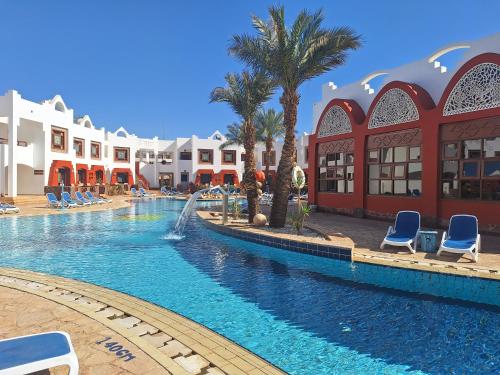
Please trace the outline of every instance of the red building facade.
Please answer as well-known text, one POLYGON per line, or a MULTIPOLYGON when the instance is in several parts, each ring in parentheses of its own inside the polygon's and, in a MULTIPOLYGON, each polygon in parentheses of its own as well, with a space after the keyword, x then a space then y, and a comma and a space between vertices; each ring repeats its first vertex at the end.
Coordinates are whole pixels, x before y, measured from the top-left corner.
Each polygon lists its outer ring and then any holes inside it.
POLYGON ((397 81, 387 83, 375 97, 366 113, 354 100, 335 98, 326 105, 316 125, 316 132, 309 137, 309 201, 321 210, 332 211, 358 216, 381 217, 392 217, 400 210, 418 210, 421 214, 425 225, 445 225, 452 214, 465 213, 477 215, 482 230, 500 233, 500 54, 486 53, 475 57, 462 65, 449 82, 438 102, 434 102, 425 88, 412 83, 397 81))

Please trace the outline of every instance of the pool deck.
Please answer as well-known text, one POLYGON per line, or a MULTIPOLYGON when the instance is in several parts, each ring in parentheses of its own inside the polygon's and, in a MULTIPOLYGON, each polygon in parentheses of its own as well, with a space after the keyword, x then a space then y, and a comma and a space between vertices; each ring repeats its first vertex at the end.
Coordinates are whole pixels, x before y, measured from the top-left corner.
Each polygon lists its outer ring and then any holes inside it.
MULTIPOLYGON (((263 236, 279 237, 286 240, 292 238, 296 241, 351 249, 351 261, 424 271, 500 280, 500 237, 493 235, 481 235, 482 247, 478 262, 474 263, 468 255, 444 253, 439 257, 435 254, 418 251, 415 255, 402 248, 387 246, 384 250, 380 250, 379 246, 386 233, 390 222, 370 219, 362 219, 328 213, 314 212, 306 221, 307 226, 324 234, 329 240, 318 238, 313 239, 305 237, 279 233, 270 234, 266 231, 247 224, 231 222, 228 224, 232 230, 238 230, 242 232, 251 232, 263 236)), ((223 226, 221 218, 212 216, 209 211, 198 211, 198 216, 212 224, 223 226)), ((441 240, 442 230, 438 234, 438 239, 441 240)))
MULTIPOLYGON (((102 375, 125 374, 159 375, 163 374, 240 375, 244 374, 259 375, 286 374, 254 354, 220 335, 199 324, 169 310, 117 291, 70 279, 24 270, 0 268, 0 338, 4 338, 55 330, 61 330, 69 333, 79 360, 81 374, 102 375), (105 345, 112 342, 129 351, 136 358, 126 361, 105 345)), ((52 374, 67 374, 67 368, 59 367, 51 370, 52 374)))
POLYGON ((67 208, 63 209, 47 207, 47 202, 45 196, 33 196, 29 199, 15 204, 20 209, 20 213, 4 214, 0 215, 0 220, 3 218, 31 216, 47 215, 70 214, 80 212, 103 211, 111 209, 117 209, 131 206, 130 201, 132 200, 141 198, 134 198, 129 195, 121 195, 119 196, 111 196, 112 202, 103 204, 97 204, 73 208, 67 208))

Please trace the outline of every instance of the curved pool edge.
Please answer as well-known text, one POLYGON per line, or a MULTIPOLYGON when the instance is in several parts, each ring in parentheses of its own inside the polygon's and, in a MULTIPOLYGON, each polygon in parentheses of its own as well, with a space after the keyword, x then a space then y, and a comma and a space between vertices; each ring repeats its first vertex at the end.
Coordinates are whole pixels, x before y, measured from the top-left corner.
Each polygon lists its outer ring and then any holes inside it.
POLYGON ((203 364, 200 374, 221 374, 236 375, 249 373, 256 374, 286 374, 285 372, 259 356, 207 327, 171 310, 122 292, 81 281, 63 277, 21 269, 0 267, 0 286, 19 290, 39 296, 75 310, 106 326, 134 344, 173 375, 189 374, 193 366, 203 364), (173 340, 177 341, 189 349, 189 354, 175 355, 171 357, 161 350, 173 340), (156 330, 172 338, 158 347, 147 341, 143 337, 156 330), (135 323, 130 328, 120 323, 121 319, 130 317, 137 319, 126 319, 135 323), (139 334, 137 328, 141 323, 147 332, 139 334))
MULTIPOLYGON (((500 274, 475 271, 452 264, 443 266, 432 262, 423 262, 416 260, 398 259, 377 254, 370 255, 359 251, 355 247, 349 248, 327 243, 331 241, 322 241, 322 245, 318 245, 318 241, 310 241, 307 237, 303 237, 298 240, 288 240, 285 235, 278 233, 269 234, 264 231, 254 227, 248 226, 244 227, 232 225, 223 225, 220 222, 220 217, 212 217, 208 211, 198 211, 197 213, 198 218, 202 220, 206 227, 222 234, 257 243, 316 256, 352 261, 354 263, 363 263, 408 270, 428 272, 452 276, 460 276, 471 278, 500 281, 500 274), (323 251, 315 251, 317 247, 327 248, 340 250, 326 250, 333 253, 331 256, 323 251)), ((288 237, 297 237, 294 234, 288 237)))
POLYGON ((316 240, 311 241, 306 236, 297 241, 295 235, 290 236, 279 233, 269 233, 261 229, 249 225, 231 224, 223 225, 220 216, 212 216, 210 211, 197 211, 197 217, 206 228, 218 234, 271 247, 321 258, 330 258, 334 260, 349 261, 354 268, 361 264, 366 269, 353 279, 349 275, 337 276, 355 282, 412 293, 456 300, 463 302, 470 302, 500 309, 499 293, 500 289, 500 280, 497 275, 489 275, 482 277, 467 270, 437 267, 430 265, 423 265, 416 261, 407 262, 399 259, 369 256, 357 253, 355 248, 349 250, 350 256, 343 256, 342 249, 334 245, 318 245, 316 240), (391 278, 385 270, 389 270, 391 278))
POLYGON ((346 247, 334 245, 328 241, 320 240, 294 235, 287 235, 279 233, 267 233, 263 230, 251 226, 233 225, 224 225, 213 222, 217 220, 221 221, 219 217, 212 217, 208 211, 197 211, 197 215, 202 221, 206 227, 219 233, 240 239, 264 245, 295 252, 321 257, 347 261, 352 261, 352 249, 346 247))

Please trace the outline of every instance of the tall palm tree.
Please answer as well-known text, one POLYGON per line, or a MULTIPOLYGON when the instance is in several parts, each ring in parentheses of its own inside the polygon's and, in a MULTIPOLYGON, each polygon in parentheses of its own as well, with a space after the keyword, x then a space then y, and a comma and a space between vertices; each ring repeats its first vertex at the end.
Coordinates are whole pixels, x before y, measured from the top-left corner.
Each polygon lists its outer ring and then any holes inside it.
POLYGON ((225 78, 226 83, 226 87, 218 87, 213 90, 210 96, 210 102, 225 102, 241 117, 243 124, 241 131, 243 134, 243 143, 246 155, 244 166, 244 183, 247 194, 249 217, 249 222, 252 223, 254 217, 258 211, 258 199, 256 177, 255 146, 256 140, 256 133, 253 121, 255 116, 261 105, 271 97, 274 89, 274 85, 267 75, 261 72, 251 72, 245 71, 240 74, 227 74, 225 78))
POLYGON ((222 143, 219 147, 220 151, 230 146, 236 145, 239 146, 243 145, 244 141, 244 139, 242 129, 242 124, 234 123, 231 124, 227 126, 227 131, 225 135, 226 139, 226 141, 222 143))
POLYGON ((283 149, 278 168, 270 222, 271 227, 281 227, 285 225, 287 209, 287 199, 289 192, 295 145, 295 129, 297 118, 297 108, 300 98, 298 90, 301 84, 330 70, 341 65, 345 62, 348 51, 359 48, 361 44, 360 36, 348 27, 340 27, 328 29, 322 27, 324 18, 321 10, 313 13, 304 10, 300 12, 290 28, 285 27, 284 6, 274 6, 269 8, 270 18, 267 22, 253 15, 252 22, 258 36, 245 35, 234 35, 228 51, 255 69, 265 71, 282 88, 283 92, 280 98, 284 113, 284 124, 286 131, 283 149))
POLYGON ((255 123, 257 135, 257 141, 263 142, 265 145, 267 158, 265 168, 265 174, 267 179, 269 179, 270 159, 274 141, 278 138, 284 137, 285 131, 283 125, 283 112, 278 112, 273 109, 266 110, 262 109, 256 114, 255 123))

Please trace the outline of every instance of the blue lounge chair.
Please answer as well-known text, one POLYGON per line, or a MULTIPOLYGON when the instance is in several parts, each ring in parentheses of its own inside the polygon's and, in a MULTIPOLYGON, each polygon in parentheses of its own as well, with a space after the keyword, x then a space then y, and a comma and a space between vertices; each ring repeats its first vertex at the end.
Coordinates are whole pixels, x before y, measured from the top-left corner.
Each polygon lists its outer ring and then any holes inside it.
POLYGON ((394 228, 390 226, 385 237, 380 246, 380 249, 383 249, 385 245, 400 246, 408 247, 412 254, 416 252, 418 238, 420 230, 420 214, 415 211, 401 211, 397 214, 394 228))
MULTIPOLYGON (((86 191, 85 194, 90 201, 95 204, 103 204, 108 202, 108 201, 102 198, 98 197, 94 197, 94 196, 90 191, 86 191)), ((111 201, 110 199, 109 201, 111 201)))
POLYGON ((60 208, 62 203, 56 197, 54 193, 47 193, 46 195, 48 202, 48 206, 54 208, 60 208))
POLYGON ((147 192, 146 190, 145 192, 145 189, 141 187, 140 189, 139 187, 139 194, 140 192, 141 196, 146 197, 153 197, 157 194, 152 194, 147 192))
POLYGON ((71 208, 72 207, 77 207, 78 205, 78 203, 74 200, 73 200, 68 192, 62 192, 61 196, 61 200, 62 204, 71 208))
POLYGON ((161 194, 167 196, 173 196, 175 193, 173 191, 169 190, 164 186, 163 185, 160 189, 161 194))
POLYGON ((82 205, 87 206, 92 204, 92 202, 84 197, 80 191, 76 191, 75 193, 75 197, 78 204, 82 205))
POLYGON ((130 190, 132 196, 138 197, 142 197, 142 194, 137 191, 135 187, 132 187, 130 190))
POLYGON ((52 332, 12 338, 0 340, 0 374, 26 374, 36 372, 58 366, 66 365, 70 366, 69 375, 77 375, 79 368, 78 360, 69 336, 66 332, 52 332))
POLYGON ((13 205, 5 203, 1 203, 0 201, 0 209, 4 211, 4 213, 19 213, 20 211, 21 210, 17 207, 13 205))
POLYGON ((449 225, 448 232, 444 231, 440 247, 436 255, 440 255, 443 251, 447 252, 465 254, 470 254, 473 258, 474 262, 478 261, 481 244, 480 234, 478 232, 478 221, 476 216, 470 215, 453 215, 450 220, 449 225))

